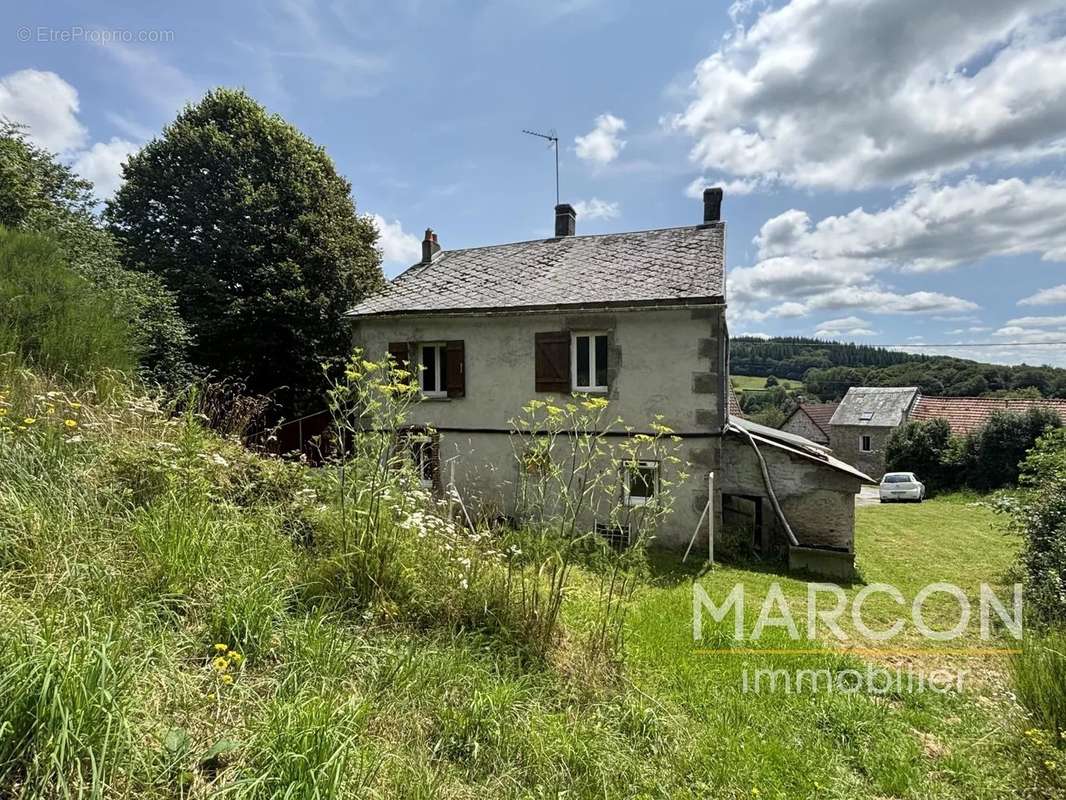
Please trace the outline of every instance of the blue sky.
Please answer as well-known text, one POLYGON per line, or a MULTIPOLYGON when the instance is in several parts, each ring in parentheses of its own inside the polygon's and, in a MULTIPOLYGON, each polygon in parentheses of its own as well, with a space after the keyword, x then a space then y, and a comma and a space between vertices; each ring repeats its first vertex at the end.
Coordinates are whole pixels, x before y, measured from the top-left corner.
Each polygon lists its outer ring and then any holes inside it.
POLYGON ((31 124, 31 133, 109 193, 117 183, 122 158, 159 132, 184 104, 216 85, 241 86, 325 147, 350 182, 360 211, 377 215, 390 276, 415 259, 423 228, 434 227, 445 249, 550 236, 554 190, 551 151, 519 130, 556 128, 561 139, 562 200, 579 205, 578 234, 693 224, 701 220, 700 187, 725 185, 731 331, 735 334, 823 335, 872 343, 1023 342, 1028 345, 953 350, 982 360, 1066 364, 1066 346, 1039 344, 1066 340, 1066 15, 1061 2, 821 0, 645 3, 601 0, 465 2, 406 0, 391 3, 287 0, 274 3, 57 3, 4 7, 0 29, 0 114, 31 124))

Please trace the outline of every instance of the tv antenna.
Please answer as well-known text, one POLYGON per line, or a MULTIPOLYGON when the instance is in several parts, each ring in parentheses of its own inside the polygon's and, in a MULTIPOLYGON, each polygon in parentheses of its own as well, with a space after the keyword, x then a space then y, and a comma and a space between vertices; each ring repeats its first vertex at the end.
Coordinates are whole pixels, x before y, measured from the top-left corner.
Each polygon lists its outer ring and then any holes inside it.
POLYGON ((555 154, 555 171, 556 193, 556 205, 560 204, 559 179, 559 139, 556 131, 553 127, 547 134, 525 129, 521 130, 525 134, 545 139, 549 142, 549 147, 553 147, 555 154))

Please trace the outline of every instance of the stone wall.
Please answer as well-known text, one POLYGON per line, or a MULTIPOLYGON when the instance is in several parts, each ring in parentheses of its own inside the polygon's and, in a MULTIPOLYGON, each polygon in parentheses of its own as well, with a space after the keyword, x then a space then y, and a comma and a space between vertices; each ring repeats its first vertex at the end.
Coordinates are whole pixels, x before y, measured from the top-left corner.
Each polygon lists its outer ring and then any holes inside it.
POLYGON ((880 480, 885 471, 885 447, 895 427, 859 425, 832 425, 830 433, 830 446, 833 451, 834 456, 857 468, 875 480, 880 480), (860 451, 860 436, 870 435, 872 449, 869 453, 860 451))
MULTIPOLYGON (((800 543, 807 546, 853 549, 854 521, 854 496, 862 485, 858 478, 829 466, 760 442, 759 449, 767 463, 773 487, 785 517, 800 543)), ((771 540, 780 546, 788 540, 770 505, 757 457, 746 437, 730 435, 723 440, 721 492, 764 498, 763 522, 771 528, 771 540)))
POLYGON ((829 441, 826 435, 810 418, 804 411, 800 410, 792 415, 781 428, 784 431, 802 436, 817 443, 828 445, 829 441))

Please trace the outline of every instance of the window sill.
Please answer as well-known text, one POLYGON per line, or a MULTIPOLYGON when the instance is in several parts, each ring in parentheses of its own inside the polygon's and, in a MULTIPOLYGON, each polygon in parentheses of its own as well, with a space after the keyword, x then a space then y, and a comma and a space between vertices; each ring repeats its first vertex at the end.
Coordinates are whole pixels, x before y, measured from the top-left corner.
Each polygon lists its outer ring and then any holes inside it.
POLYGON ((443 392, 439 393, 422 393, 421 398, 426 401, 449 401, 450 399, 447 394, 443 392))
POLYGON ((636 497, 626 497, 624 502, 627 507, 644 507, 653 504, 654 500, 653 498, 636 497))
POLYGON ((602 394, 604 395, 609 393, 609 387, 574 387, 571 392, 585 394, 602 394))

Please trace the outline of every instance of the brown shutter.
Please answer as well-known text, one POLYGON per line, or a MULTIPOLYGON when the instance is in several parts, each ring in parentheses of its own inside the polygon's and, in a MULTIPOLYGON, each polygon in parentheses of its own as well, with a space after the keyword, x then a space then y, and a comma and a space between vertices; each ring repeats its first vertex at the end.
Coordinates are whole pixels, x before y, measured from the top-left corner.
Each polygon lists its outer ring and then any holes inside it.
POLYGON ((535 392, 555 392, 570 393, 570 335, 568 331, 535 333, 535 392))
POLYGON ((448 397, 465 397, 465 362, 464 343, 461 339, 446 342, 446 388, 448 397))

